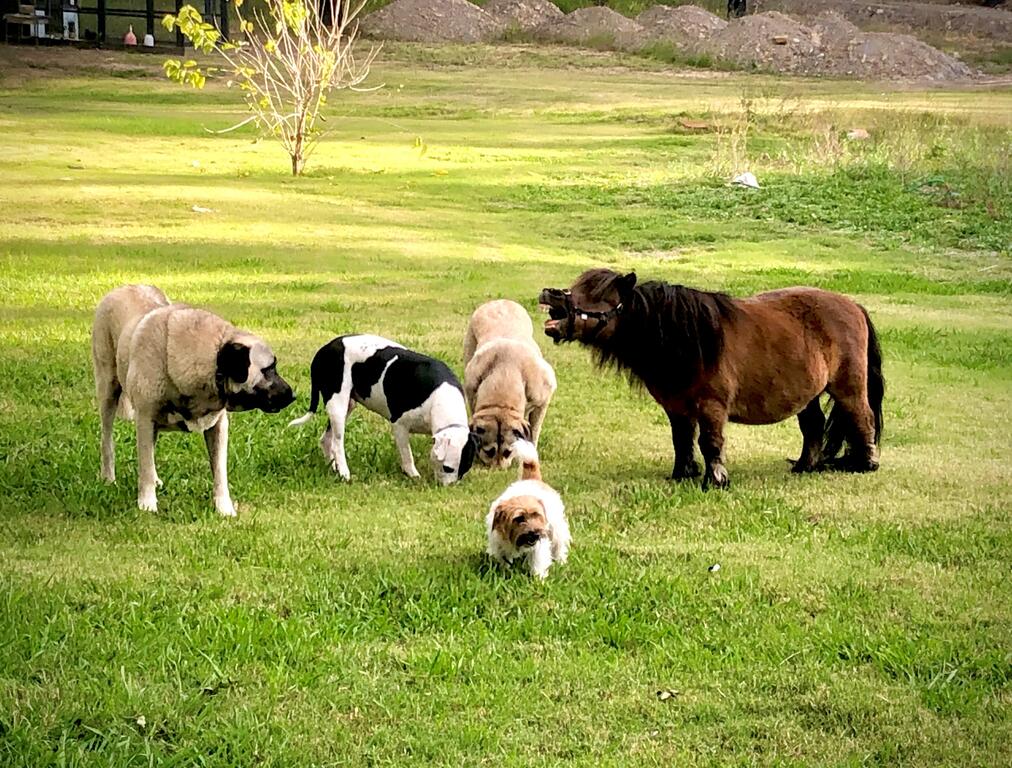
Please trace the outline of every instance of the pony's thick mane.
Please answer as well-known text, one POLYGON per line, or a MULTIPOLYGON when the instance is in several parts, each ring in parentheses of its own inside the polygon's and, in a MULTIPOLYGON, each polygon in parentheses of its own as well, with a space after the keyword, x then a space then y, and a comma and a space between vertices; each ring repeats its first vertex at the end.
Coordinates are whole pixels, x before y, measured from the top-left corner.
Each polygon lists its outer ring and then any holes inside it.
POLYGON ((657 281, 651 281, 636 285, 618 317, 614 333, 607 339, 595 343, 595 355, 599 365, 625 371, 634 383, 657 385, 667 391, 677 392, 686 389, 715 366, 723 351, 724 337, 723 324, 737 313, 733 298, 724 293, 708 292, 657 281))

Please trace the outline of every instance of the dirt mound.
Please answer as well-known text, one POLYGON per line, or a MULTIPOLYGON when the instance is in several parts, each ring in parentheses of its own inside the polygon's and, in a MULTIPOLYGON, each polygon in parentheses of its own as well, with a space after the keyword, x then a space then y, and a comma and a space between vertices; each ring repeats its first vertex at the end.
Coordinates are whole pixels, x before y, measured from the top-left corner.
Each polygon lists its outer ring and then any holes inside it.
POLYGON ((599 47, 612 47, 622 49, 634 49, 642 47, 647 38, 644 28, 636 22, 606 7, 590 7, 577 10, 563 17, 540 26, 536 31, 538 38, 548 41, 599 47))
POLYGON ((809 28, 778 12, 770 12, 745 17, 731 21, 727 27, 704 43, 704 50, 721 59, 732 62, 738 66, 782 73, 806 73, 819 71, 823 55, 820 49, 818 36, 809 28))
POLYGON ((941 80, 961 79, 973 74, 966 65, 938 50, 908 35, 889 33, 865 33, 841 16, 834 13, 821 14, 810 28, 778 12, 772 11, 732 21, 727 28, 703 43, 703 49, 716 57, 742 66, 780 73, 815 75, 853 76, 874 79, 891 78, 941 80))
POLYGON ((495 18, 466 0, 396 0, 381 9, 364 17, 360 23, 363 34, 375 38, 420 42, 449 42, 472 43, 492 39, 500 34, 501 26, 495 18))
POLYGON ((846 60, 834 61, 837 74, 854 75, 865 78, 899 77, 932 80, 952 80, 972 76, 972 71, 968 66, 910 35, 891 33, 860 33, 848 43, 846 60))
POLYGON ((546 23, 564 18, 564 13, 553 3, 548 0, 491 0, 483 5, 483 10, 495 19, 505 28, 511 28, 523 30, 532 30, 546 23))
POLYGON ((648 37, 653 40, 662 40, 669 41, 681 47, 693 47, 727 27, 727 22, 713 14, 697 6, 688 5, 676 7, 655 6, 641 13, 635 20, 643 26, 648 37))
POLYGON ((970 36, 1004 42, 1012 41, 1012 13, 1003 9, 919 2, 870 2, 850 0, 821 0, 817 3, 807 0, 754 0, 753 8, 757 11, 778 10, 802 17, 807 17, 824 10, 836 11, 854 24, 877 30, 885 28, 910 32, 914 34, 970 36))
POLYGON ((831 51, 844 51, 852 39, 861 34, 860 29, 838 13, 829 11, 817 16, 811 26, 811 30, 815 33, 824 49, 831 51))

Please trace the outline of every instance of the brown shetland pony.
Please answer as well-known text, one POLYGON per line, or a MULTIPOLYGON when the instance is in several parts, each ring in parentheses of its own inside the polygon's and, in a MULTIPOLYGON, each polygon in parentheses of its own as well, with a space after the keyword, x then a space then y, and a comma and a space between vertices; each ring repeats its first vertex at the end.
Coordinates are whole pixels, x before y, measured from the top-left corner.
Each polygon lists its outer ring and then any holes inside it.
POLYGON ((835 293, 803 287, 781 289, 742 299, 654 281, 637 284, 635 273, 622 275, 606 268, 585 271, 569 289, 543 289, 539 302, 549 310, 544 332, 555 341, 578 341, 593 349, 599 365, 616 367, 644 386, 669 416, 675 457, 672 479, 692 478, 701 472, 693 456, 693 443, 698 427, 700 448, 706 465, 703 486, 727 487, 729 477, 724 466, 723 435, 725 423, 770 424, 797 415, 803 437, 801 457, 792 465, 795 472, 815 471, 828 466, 859 472, 877 470, 884 388, 878 339, 867 312, 851 299, 835 293), (818 400, 826 392, 834 404, 827 423, 818 400), (849 447, 843 459, 836 460, 845 440, 849 447))

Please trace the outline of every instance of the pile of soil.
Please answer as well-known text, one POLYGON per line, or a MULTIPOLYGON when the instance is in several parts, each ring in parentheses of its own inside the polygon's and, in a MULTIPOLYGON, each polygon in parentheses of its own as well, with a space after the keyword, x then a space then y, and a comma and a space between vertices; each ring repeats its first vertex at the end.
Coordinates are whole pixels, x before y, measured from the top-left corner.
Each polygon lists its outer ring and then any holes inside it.
POLYGON ((535 31, 538 38, 547 41, 583 45, 600 46, 631 50, 639 48, 648 40, 644 28, 636 22, 606 7, 590 7, 577 10, 561 18, 542 25, 535 31))
POLYGON ((646 30, 646 35, 652 40, 662 40, 670 42, 679 47, 691 49, 727 27, 727 22, 713 14, 697 6, 686 5, 677 7, 655 6, 641 13, 635 20, 646 30))
POLYGON ((838 14, 826 13, 819 16, 810 28, 778 12, 772 11, 735 20, 703 44, 703 49, 714 56, 743 67, 790 74, 852 76, 872 79, 891 78, 940 80, 960 79, 973 74, 969 67, 948 55, 908 35, 891 33, 866 33, 838 14))
POLYGON ((819 0, 818 4, 811 0, 755 0, 751 7, 760 12, 774 9, 804 18, 825 10, 835 11, 857 26, 877 30, 885 28, 907 31, 916 34, 968 36, 1006 42, 1012 39, 1012 13, 1004 9, 962 5, 945 5, 922 2, 867 2, 855 0, 819 0))
MULTIPOLYGON (((509 28, 529 31, 540 40, 601 48, 639 50, 653 41, 664 40, 693 53, 704 53, 742 68, 786 74, 848 76, 873 79, 890 78, 948 80, 964 78, 973 74, 965 64, 906 34, 861 31, 849 15, 828 11, 812 19, 811 27, 774 10, 727 22, 696 6, 652 7, 633 20, 605 7, 587 7, 565 15, 549 0, 490 0, 483 10, 467 0, 396 0, 362 20, 362 33, 378 38, 432 43, 445 42, 473 43, 500 39, 509 28)), ((864 2, 852 2, 839 7, 866 7, 864 2)), ((836 8, 839 0, 827 0, 826 5, 836 8)), ((988 11, 1009 16, 1006 11, 988 11)))
POLYGON ((495 18, 467 0, 396 0, 383 8, 362 18, 361 30, 364 35, 383 39, 422 42, 448 42, 471 43, 486 41, 497 37, 501 32, 501 25, 495 18))
POLYGON ((838 54, 846 51, 850 41, 861 34, 861 30, 841 15, 833 11, 828 11, 816 17, 810 28, 818 39, 820 44, 827 53, 838 54))
POLYGON ((818 36, 811 29, 778 12, 769 12, 735 19, 724 29, 705 42, 703 49, 717 58, 734 63, 738 66, 782 73, 795 73, 806 74, 822 70, 822 59, 824 55, 820 49, 818 36))
POLYGON ((533 30, 544 24, 562 19, 565 15, 556 5, 548 0, 489 0, 483 7, 484 11, 497 20, 504 29, 517 29, 525 31, 533 30))
POLYGON ((846 60, 834 61, 837 74, 855 75, 864 78, 899 77, 932 80, 953 80, 972 76, 972 71, 968 66, 910 35, 891 33, 860 33, 848 43, 846 60))

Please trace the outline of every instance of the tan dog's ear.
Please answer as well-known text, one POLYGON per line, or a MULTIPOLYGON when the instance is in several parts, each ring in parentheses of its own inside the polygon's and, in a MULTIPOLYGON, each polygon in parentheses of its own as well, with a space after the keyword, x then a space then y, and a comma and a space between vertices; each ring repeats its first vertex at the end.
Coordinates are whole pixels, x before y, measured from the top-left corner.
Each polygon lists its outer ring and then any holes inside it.
POLYGON ((530 425, 528 421, 524 420, 521 424, 521 428, 519 429, 514 428, 512 431, 515 438, 530 441, 532 433, 530 425))

